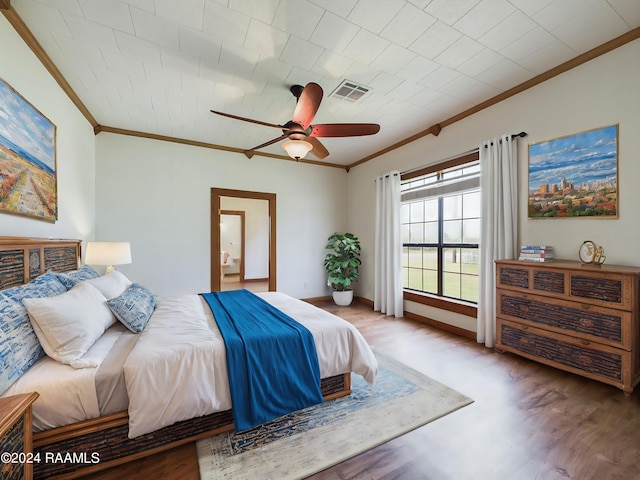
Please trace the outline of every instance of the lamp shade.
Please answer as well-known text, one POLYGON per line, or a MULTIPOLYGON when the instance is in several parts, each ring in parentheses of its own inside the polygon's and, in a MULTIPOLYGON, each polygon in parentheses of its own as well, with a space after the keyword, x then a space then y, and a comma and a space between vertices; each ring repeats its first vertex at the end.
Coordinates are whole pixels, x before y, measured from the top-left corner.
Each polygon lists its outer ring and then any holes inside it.
POLYGON ((132 261, 130 246, 130 242, 88 242, 85 259, 85 263, 89 265, 104 265, 109 267, 108 272, 112 270, 112 265, 130 264, 132 261))
POLYGON ((313 149, 313 145, 310 143, 303 140, 289 140, 282 144, 283 149, 287 152, 289 156, 297 160, 304 158, 307 153, 313 149))

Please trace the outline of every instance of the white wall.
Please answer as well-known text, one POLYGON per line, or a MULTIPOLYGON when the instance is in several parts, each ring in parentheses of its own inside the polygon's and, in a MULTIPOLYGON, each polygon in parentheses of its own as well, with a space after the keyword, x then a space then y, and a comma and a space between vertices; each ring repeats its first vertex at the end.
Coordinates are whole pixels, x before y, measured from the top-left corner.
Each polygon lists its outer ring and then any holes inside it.
MULTIPOLYGON (((640 256, 635 248, 640 234, 640 160, 640 89, 637 82, 640 77, 640 40, 636 40, 559 76, 443 129, 438 137, 429 136, 352 169, 348 175, 349 209, 348 228, 362 239, 363 267, 356 294, 373 299, 373 253, 375 194, 374 178, 391 170, 403 171, 438 162, 478 147, 482 141, 506 133, 528 132, 528 137, 519 140, 519 239, 521 243, 554 245, 558 258, 577 260, 578 247, 583 240, 589 239, 604 247, 608 264, 640 265, 640 256), (619 219, 602 219, 588 218, 531 220, 527 219, 528 144, 576 133, 613 124, 619 124, 619 219)), ((454 318, 447 312, 427 310, 408 301, 404 309, 475 331, 475 320, 454 318)))
POLYGON ((346 226, 346 196, 347 174, 343 169, 330 168, 254 156, 250 160, 242 155, 202 148, 107 133, 100 133, 96 138, 96 240, 131 241, 133 263, 117 268, 133 280, 141 283, 161 295, 210 291, 210 188, 217 187, 276 194, 277 289, 295 297, 306 298, 329 295, 323 265, 325 241, 333 231, 343 231, 346 226))
POLYGON ((94 186, 95 182, 95 137, 91 125, 80 113, 4 17, 0 14, 0 78, 10 85, 56 126, 57 177, 58 199, 58 221, 52 223, 27 217, 0 212, 0 235, 69 238, 91 240, 94 234, 95 216, 94 186))

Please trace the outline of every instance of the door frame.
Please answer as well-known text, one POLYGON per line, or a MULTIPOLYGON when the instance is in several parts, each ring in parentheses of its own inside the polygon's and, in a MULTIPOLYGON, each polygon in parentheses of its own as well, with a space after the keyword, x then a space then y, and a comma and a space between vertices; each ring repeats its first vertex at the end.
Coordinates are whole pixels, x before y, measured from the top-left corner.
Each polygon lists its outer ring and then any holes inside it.
POLYGON ((276 291, 276 194, 270 193, 238 190, 213 187, 210 192, 211 210, 210 214, 211 220, 211 232, 210 237, 211 250, 210 279, 211 291, 221 291, 220 263, 220 253, 221 249, 220 240, 220 233, 221 197, 230 197, 263 200, 268 200, 269 222, 269 291, 276 291))

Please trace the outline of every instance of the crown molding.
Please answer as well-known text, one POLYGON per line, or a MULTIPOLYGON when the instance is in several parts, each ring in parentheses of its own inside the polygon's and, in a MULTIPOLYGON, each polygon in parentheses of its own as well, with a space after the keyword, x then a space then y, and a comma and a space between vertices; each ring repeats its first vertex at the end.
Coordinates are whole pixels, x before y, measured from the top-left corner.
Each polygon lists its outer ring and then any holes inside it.
POLYGON ((0 5, 6 5, 6 9, 0 7, 0 10, 5 17, 55 80, 65 93, 88 121, 95 129, 97 122, 88 109, 73 90, 41 45, 20 17, 13 7, 9 5, 10 0, 0 0, 0 5))
POLYGON ((250 152, 244 149, 187 139, 176 137, 161 135, 100 125, 96 125, 93 132, 97 135, 102 132, 163 141, 223 151, 234 153, 242 154, 250 158, 254 156, 258 156, 293 162, 300 163, 346 169, 345 165, 341 165, 305 159, 296 160, 288 156, 273 154, 266 152, 252 151, 250 152))

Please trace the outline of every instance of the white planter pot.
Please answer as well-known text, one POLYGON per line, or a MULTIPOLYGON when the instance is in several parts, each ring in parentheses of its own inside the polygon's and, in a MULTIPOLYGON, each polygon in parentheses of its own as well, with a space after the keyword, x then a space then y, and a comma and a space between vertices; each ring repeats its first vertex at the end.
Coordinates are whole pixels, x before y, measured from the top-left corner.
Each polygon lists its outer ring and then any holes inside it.
POLYGON ((353 299, 353 290, 348 290, 346 291, 333 291, 333 299, 336 304, 340 306, 347 306, 351 304, 353 299))

